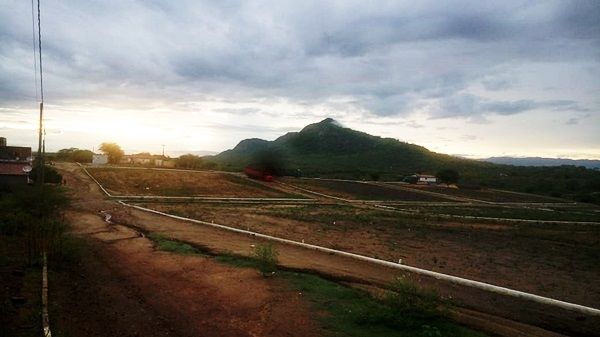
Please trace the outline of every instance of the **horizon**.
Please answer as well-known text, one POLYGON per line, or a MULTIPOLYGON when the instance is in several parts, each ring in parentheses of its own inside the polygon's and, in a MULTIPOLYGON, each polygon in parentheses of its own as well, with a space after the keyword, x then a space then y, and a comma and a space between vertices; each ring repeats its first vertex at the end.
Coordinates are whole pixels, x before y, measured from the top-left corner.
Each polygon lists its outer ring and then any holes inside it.
MULTIPOLYGON (((44 68, 46 147, 49 152, 71 147, 93 150, 103 142, 117 142, 127 153, 152 152, 179 153, 205 151, 219 153, 248 138, 273 139, 330 116, 348 128, 421 146, 435 152, 475 159, 506 156, 600 160, 600 22, 600 3, 592 1, 562 2, 509 1, 491 4, 426 1, 416 5, 410 2, 382 4, 348 3, 236 2, 221 4, 187 1, 173 3, 159 0, 145 3, 102 2, 94 4, 59 1, 42 4, 42 52, 44 68)), ((35 83, 30 5, 22 1, 0 9, 0 118, 0 133, 13 145, 37 147, 38 94, 35 83)))
MULTIPOLYGON (((497 158, 528 159, 546 159, 569 160, 600 160, 600 157, 596 158, 574 158, 562 156, 552 157, 548 157, 532 155, 516 155, 507 154, 484 156, 468 154, 445 153, 432 150, 428 148, 431 152, 441 153, 456 157, 475 160, 483 160, 497 158)), ((233 149, 236 145, 245 140, 255 138, 269 141, 273 141, 289 132, 300 132, 303 127, 297 130, 292 130, 269 139, 257 137, 252 137, 241 139, 233 146, 229 148, 219 150, 189 149, 169 149, 165 148, 164 152, 166 156, 174 158, 186 154, 191 154, 201 156, 205 156, 216 155, 224 151, 233 149)), ((146 148, 123 148, 119 142, 114 142, 122 147, 126 155, 131 155, 141 153, 149 153, 155 155, 162 153, 162 146, 157 150, 146 148)), ((101 143, 94 145, 89 148, 74 146, 70 146, 47 150, 46 153, 55 153, 62 149, 66 149, 72 147, 91 151, 95 153, 99 153, 98 148, 101 143)), ((8 146, 22 146, 31 147, 33 152, 36 152, 34 148, 36 144, 22 144, 12 143, 6 136, 7 140, 8 146)), ((348 127, 345 126, 333 119, 340 127, 348 127)), ((391 137, 379 137, 384 138, 392 138, 402 142, 402 140, 391 137)), ((420 144, 405 142, 406 143, 423 146, 420 144)), ((354 130, 363 132, 365 131, 353 129, 354 130)), ((310 124, 314 124, 321 121, 318 121, 310 124)), ((375 136, 379 135, 369 134, 375 136)), ((329 119, 330 117, 325 118, 329 119)))

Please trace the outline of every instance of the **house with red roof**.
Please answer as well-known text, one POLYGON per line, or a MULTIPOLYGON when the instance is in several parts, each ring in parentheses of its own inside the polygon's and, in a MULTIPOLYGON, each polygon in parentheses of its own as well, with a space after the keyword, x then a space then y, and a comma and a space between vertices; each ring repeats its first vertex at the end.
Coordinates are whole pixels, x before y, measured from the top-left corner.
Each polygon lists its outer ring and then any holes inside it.
POLYGON ((32 154, 31 147, 27 147, 7 146, 6 138, 0 136, 0 188, 4 187, 25 186, 29 181, 29 173, 32 168, 32 154))

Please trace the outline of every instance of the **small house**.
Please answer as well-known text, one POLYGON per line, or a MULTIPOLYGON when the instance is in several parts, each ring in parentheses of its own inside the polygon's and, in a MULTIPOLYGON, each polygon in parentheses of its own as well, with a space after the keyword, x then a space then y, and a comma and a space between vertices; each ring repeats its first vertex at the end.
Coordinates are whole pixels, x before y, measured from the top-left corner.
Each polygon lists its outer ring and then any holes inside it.
POLYGON ((93 154, 92 161, 92 165, 106 165, 108 162, 108 155, 100 154, 93 154))
POLYGON ((437 182, 437 177, 433 176, 434 175, 422 174, 418 174, 416 175, 417 179, 417 184, 436 184, 437 182))
POLYGON ((29 173, 32 169, 32 154, 31 147, 9 146, 8 147, 6 138, 0 136, 0 187, 10 187, 26 185, 29 181, 29 173))

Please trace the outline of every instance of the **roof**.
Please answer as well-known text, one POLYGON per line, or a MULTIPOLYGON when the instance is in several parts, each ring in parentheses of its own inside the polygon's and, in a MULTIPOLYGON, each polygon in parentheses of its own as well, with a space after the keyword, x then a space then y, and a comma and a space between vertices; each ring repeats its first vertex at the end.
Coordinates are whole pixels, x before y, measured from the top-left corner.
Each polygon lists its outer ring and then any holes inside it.
POLYGON ((0 162, 0 175, 27 175, 27 174, 23 169, 24 167, 29 166, 27 163, 6 163, 0 162))
POLYGON ((425 174, 417 174, 418 177, 423 178, 437 178, 433 175, 425 174))

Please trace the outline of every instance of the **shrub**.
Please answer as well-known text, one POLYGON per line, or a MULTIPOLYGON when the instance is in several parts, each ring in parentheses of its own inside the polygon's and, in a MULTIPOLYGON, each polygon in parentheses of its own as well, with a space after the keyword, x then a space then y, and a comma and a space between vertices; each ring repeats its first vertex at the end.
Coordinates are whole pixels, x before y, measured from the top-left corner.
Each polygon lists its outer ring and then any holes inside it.
POLYGON ((384 299, 384 303, 390 308, 393 315, 402 319, 403 324, 406 324, 409 319, 416 324, 420 324, 443 316, 443 303, 439 295, 432 291, 417 287, 414 283, 403 278, 399 278, 391 284, 391 293, 384 299))
POLYGON ((360 307, 352 308, 353 321, 357 324, 362 325, 382 325, 389 328, 407 331, 420 331, 420 336, 439 336, 440 332, 437 326, 444 321, 444 303, 436 293, 419 288, 413 283, 405 279, 398 279, 391 284, 389 293, 381 298, 381 301, 360 307))
POLYGON ((0 195, 0 234, 22 236, 28 251, 28 260, 30 264, 37 263, 42 252, 46 250, 49 255, 62 255, 63 241, 66 230, 66 225, 63 221, 62 211, 68 204, 68 198, 63 189, 56 186, 46 186, 42 189, 29 186, 14 193, 0 195))
MULTIPOLYGON (((62 175, 54 168, 50 166, 46 165, 45 165, 43 170, 44 174, 44 179, 45 183, 58 184, 62 183, 62 175)), ((37 180, 39 168, 38 167, 34 167, 29 176, 35 180, 36 178, 37 180)))
POLYGON ((263 244, 258 244, 254 249, 254 257, 257 261, 259 270, 264 274, 275 272, 276 270, 278 260, 277 259, 278 253, 275 247, 270 243, 263 244))

